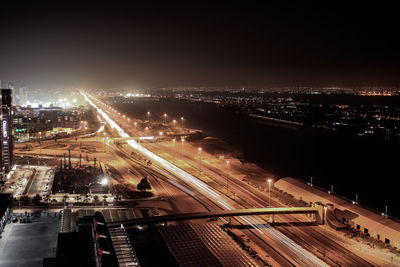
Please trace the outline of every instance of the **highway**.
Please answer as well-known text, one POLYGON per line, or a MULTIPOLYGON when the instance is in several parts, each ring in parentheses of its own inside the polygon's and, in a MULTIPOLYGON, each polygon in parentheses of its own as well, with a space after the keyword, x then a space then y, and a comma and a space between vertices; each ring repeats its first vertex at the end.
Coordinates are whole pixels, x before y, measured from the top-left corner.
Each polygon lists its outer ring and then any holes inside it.
MULTIPOLYGON (((314 255, 301 247, 292 240, 257 217, 253 216, 245 217, 240 216, 239 218, 244 221, 254 229, 264 239, 271 241, 279 246, 279 250, 289 257, 293 265, 304 266, 326 266, 328 265, 314 255)), ((197 178, 160 157, 133 140, 127 140, 128 145, 137 151, 168 172, 195 188, 200 193, 227 210, 235 209, 230 201, 226 197, 219 193, 197 178)), ((131 137, 124 130, 90 99, 86 93, 81 92, 87 102, 100 113, 106 122, 114 129, 118 132, 119 136, 126 138, 131 137)), ((171 179, 175 179, 172 175, 171 179)))

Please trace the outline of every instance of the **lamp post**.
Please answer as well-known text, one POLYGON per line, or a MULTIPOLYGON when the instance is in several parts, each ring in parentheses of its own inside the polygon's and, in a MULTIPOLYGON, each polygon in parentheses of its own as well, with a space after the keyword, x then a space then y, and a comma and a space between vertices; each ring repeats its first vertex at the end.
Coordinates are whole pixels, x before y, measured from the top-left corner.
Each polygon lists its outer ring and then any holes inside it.
POLYGON ((149 110, 147 113, 147 118, 149 122, 150 113, 151 114, 149 110))
POLYGON ((183 154, 184 144, 185 140, 183 137, 181 140, 182 147, 181 145, 182 154, 183 154))
POLYGON ((327 211, 327 206, 324 206, 324 225, 326 223, 327 211))
POLYGON ((176 142, 175 144, 176 140, 175 138, 172 139, 174 150, 176 146, 176 142))
POLYGON ((167 113, 165 113, 163 114, 164 120, 164 124, 166 124, 167 113))
POLYGON ((268 182, 269 194, 269 205, 270 207, 271 193, 271 185, 272 179, 268 179, 267 182, 268 182))
POLYGON ((201 173, 201 153, 202 149, 200 146, 198 149, 199 166, 199 170, 201 173))

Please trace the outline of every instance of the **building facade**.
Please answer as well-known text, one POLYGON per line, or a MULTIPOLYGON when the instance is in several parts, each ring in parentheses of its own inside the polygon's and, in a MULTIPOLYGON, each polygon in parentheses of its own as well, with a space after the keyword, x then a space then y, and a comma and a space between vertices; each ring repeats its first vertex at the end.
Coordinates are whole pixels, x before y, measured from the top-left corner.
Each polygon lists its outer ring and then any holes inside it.
POLYGON ((12 170, 13 163, 13 146, 14 148, 13 139, 13 135, 12 104, 12 89, 1 89, 1 133, 1 144, 0 148, 1 154, 0 166, 1 170, 1 176, 3 177, 12 170))

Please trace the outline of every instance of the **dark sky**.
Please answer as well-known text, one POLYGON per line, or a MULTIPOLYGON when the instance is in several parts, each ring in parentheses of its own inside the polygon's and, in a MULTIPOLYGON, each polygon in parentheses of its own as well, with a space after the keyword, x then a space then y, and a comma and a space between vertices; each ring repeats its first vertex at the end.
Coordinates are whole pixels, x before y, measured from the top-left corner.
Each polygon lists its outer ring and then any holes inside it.
POLYGON ((33 87, 58 88, 84 87, 91 88, 194 86, 232 85, 277 86, 295 86, 302 85, 321 86, 352 85, 356 86, 383 85, 391 86, 400 84, 400 43, 398 10, 393 6, 381 4, 370 5, 362 2, 350 4, 346 1, 285 2, 281 1, 277 4, 246 1, 240 2, 192 1, 176 2, 166 1, 162 3, 147 1, 88 1, 84 3, 69 1, 32 1, 28 3, 20 1, 12 1, 0 4, 0 80, 10 80, 27 84, 33 87))

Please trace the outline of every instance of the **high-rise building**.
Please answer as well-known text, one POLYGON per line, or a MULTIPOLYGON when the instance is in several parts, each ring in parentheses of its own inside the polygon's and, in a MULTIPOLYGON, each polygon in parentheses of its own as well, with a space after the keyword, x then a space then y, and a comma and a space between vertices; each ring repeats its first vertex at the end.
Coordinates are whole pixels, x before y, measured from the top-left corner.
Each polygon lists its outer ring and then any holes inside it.
POLYGON ((12 121, 13 123, 12 116, 12 89, 1 89, 1 132, 1 140, 2 140, 0 149, 1 153, 1 159, 0 163, 1 171, 1 175, 2 177, 12 170, 13 162, 13 148, 12 121))

